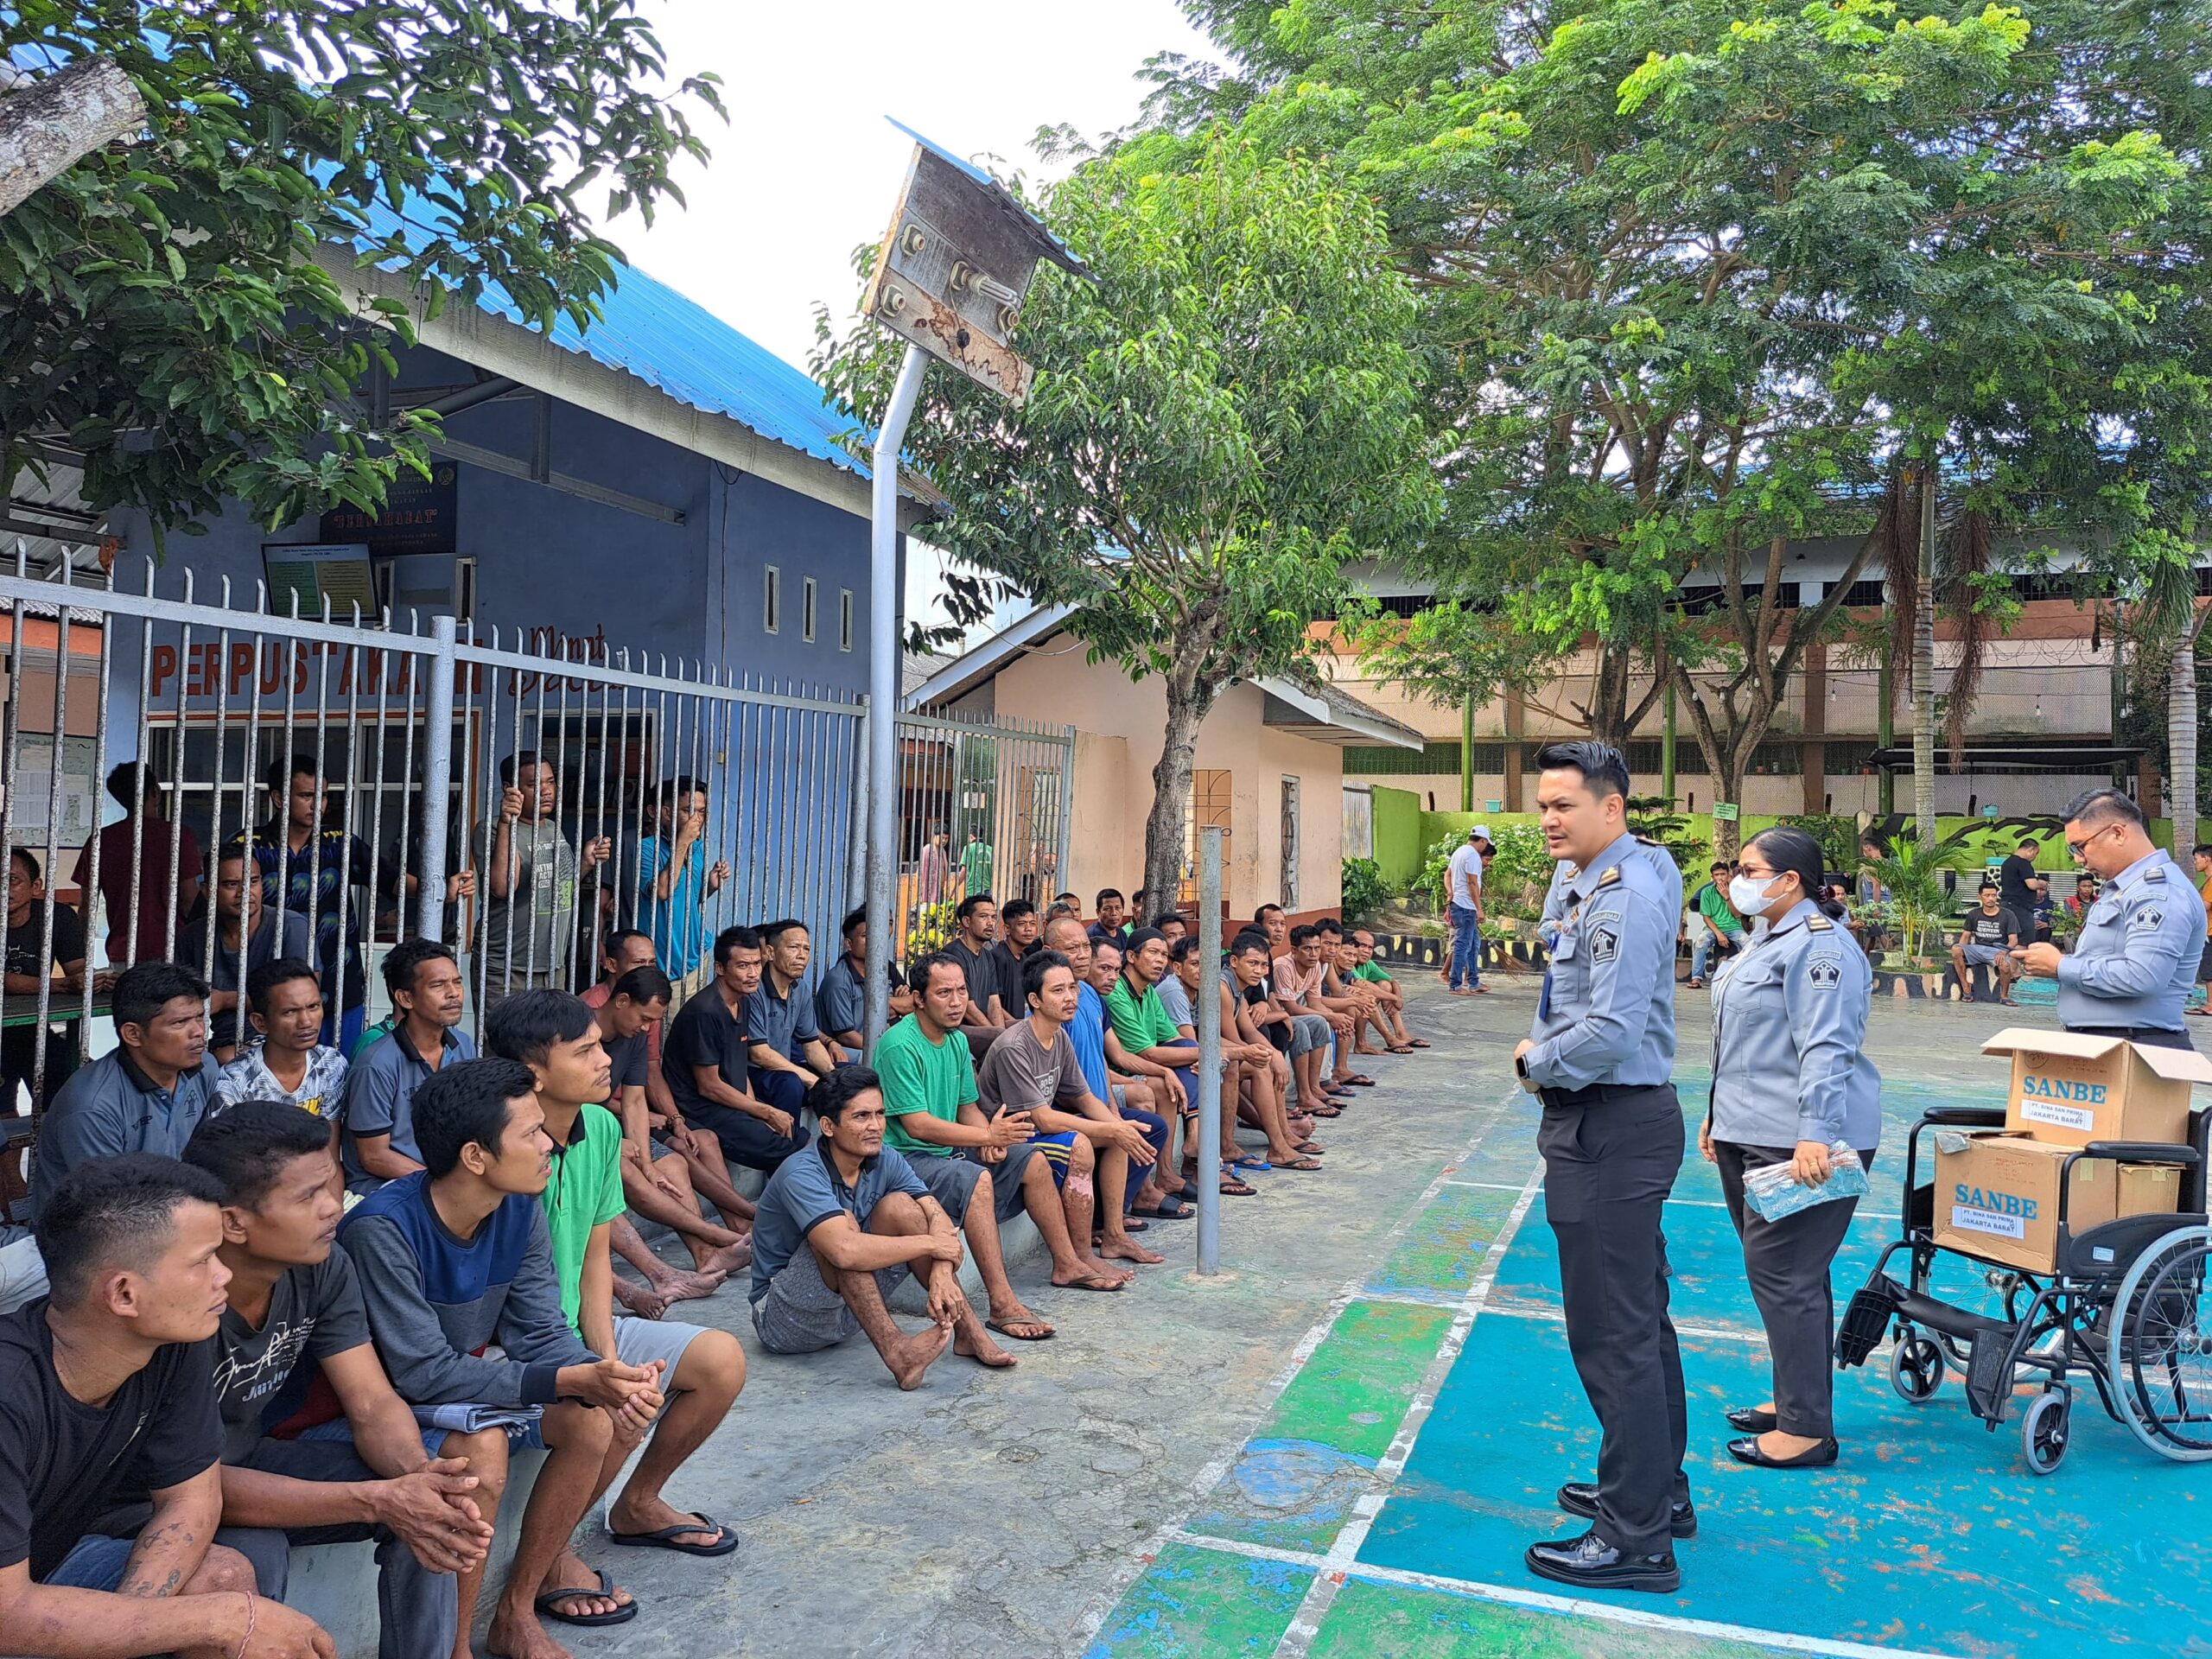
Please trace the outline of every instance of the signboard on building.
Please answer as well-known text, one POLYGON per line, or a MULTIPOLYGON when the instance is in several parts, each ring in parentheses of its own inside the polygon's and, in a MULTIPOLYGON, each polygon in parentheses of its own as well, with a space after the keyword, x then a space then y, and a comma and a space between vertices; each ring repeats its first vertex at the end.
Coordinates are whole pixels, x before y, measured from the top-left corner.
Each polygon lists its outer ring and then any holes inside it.
POLYGON ((322 617, 326 601, 332 620, 351 621, 357 607, 364 620, 374 620, 379 610, 369 547, 360 543, 264 543, 262 548, 270 612, 279 616, 296 613, 302 617, 322 617))
POLYGON ((434 458, 428 478, 403 466, 390 485, 383 509, 372 513, 350 504, 337 507, 321 516, 320 535, 324 542, 363 543, 378 556, 408 554, 454 554, 457 549, 457 464, 449 459, 434 458))

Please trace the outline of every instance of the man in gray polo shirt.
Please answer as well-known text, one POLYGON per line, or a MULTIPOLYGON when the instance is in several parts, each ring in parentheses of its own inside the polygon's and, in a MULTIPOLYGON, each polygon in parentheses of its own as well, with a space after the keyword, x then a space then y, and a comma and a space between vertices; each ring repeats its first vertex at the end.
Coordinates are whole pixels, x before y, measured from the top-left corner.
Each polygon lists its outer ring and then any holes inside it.
POLYGON ((763 948, 763 971, 759 987, 746 998, 744 1014, 753 1093, 796 1117, 807 1088, 831 1070, 834 1061, 818 1028, 810 998, 803 988, 810 958, 810 938, 804 924, 792 918, 766 923, 757 930, 763 948))
POLYGON ((111 1002, 121 1046, 73 1074, 60 1091, 42 1122, 34 1157, 32 1190, 34 1215, 72 1170, 93 1159, 140 1151, 178 1158, 215 1097, 220 1068, 207 1052, 206 1008, 208 986, 195 972, 169 962, 142 963, 119 976, 111 1002))
POLYGON ((347 1190, 362 1195, 423 1167, 413 1127, 412 1102, 416 1088, 450 1062, 477 1058, 474 1043, 457 1028, 465 1013, 465 983, 453 950, 441 941, 419 938, 404 940, 387 955, 382 968, 399 1022, 350 1062, 341 1140, 347 1190))

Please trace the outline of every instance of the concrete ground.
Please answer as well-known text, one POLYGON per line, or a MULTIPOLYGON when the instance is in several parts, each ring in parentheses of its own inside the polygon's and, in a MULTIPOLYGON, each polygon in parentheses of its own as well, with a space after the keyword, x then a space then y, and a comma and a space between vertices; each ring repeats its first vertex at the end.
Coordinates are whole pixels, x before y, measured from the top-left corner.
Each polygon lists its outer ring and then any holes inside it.
MULTIPOLYGON (((1499 1555, 1514 1539, 1562 1529, 1543 1497, 1586 1455, 1595 1429, 1556 1341, 1555 1268, 1541 1213, 1533 1104, 1510 1083, 1510 1053, 1534 1012, 1535 979, 1503 977, 1488 997, 1450 999, 1430 976, 1408 971, 1417 1028, 1436 1049, 1363 1063, 1382 1084, 1324 1130, 1327 1171, 1255 1176, 1261 1197, 1224 1200, 1224 1274, 1196 1279, 1192 1224, 1164 1224, 1145 1236, 1172 1257, 1118 1297, 1052 1290, 1039 1266, 1017 1268, 1016 1286, 1060 1332, 1001 1374, 947 1356, 918 1393, 899 1395, 865 1343, 801 1359, 761 1353, 736 1287, 676 1313, 738 1332, 753 1369, 736 1413, 668 1493, 740 1528, 745 1548, 721 1563, 608 1547, 594 1521, 582 1544, 645 1605, 626 1627, 557 1632, 578 1655, 1281 1655, 1443 1656, 1745 1651, 1721 1543, 1684 1562, 1699 1605, 1644 1597, 1621 1610, 1548 1602, 1499 1555)), ((1986 1098, 2002 1090, 2006 1066, 1976 1052, 2000 1024, 2052 1025, 2050 1011, 1897 1001, 1878 1003, 1868 1048, 1883 1069, 1894 1117, 1932 1098, 1986 1098)), ((1757 1335, 1726 1228, 1694 1157, 1680 1192, 1697 1250, 1678 1264, 1678 1288, 1723 1347, 1716 1399, 1756 1386, 1757 1335)), ((2103 1424, 2051 1484, 2095 1462, 2160 1488, 2110 1492, 2113 1502, 2195 1500, 2195 1472, 2154 1460, 2103 1424)), ((1993 1439, 1967 1422, 1954 1385, 1940 1405, 1942 1452, 1975 1459, 1960 1476, 2027 1492, 2010 1428, 1993 1439)), ((1826 1653, 1922 1647, 1910 1618, 1841 1643, 1780 1615, 1757 1622, 1775 1644, 1826 1653)), ((1695 1116, 1708 1046, 1704 995, 1680 996, 1684 1104, 1695 1116)), ((1838 1296, 1894 1224, 1896 1166, 1861 1215, 1838 1296)), ((1872 1368, 1839 1388, 1906 1411, 1872 1368)), ((1802 1548, 1808 1516, 1799 1515, 1762 1544, 1802 1548)), ((1699 1468, 1721 1457, 1719 1428, 1700 1420, 1699 1468)), ((2050 1651, 1986 1636, 1961 1652, 2050 1651)), ((2083 1595, 2125 1593, 2102 1572, 2082 1574, 2083 1595)), ((2033 1528, 2011 1503, 1998 1524, 2033 1528)))

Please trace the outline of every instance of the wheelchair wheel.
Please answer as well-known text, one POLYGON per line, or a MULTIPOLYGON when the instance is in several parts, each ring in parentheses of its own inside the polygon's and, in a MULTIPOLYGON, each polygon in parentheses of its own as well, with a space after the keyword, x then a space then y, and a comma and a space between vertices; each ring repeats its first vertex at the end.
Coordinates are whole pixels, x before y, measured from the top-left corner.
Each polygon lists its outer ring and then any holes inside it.
POLYGON ((2052 1473, 2063 1459, 2070 1441, 2070 1394, 2063 1389, 2046 1389, 2030 1406, 2022 1419, 2022 1439, 2024 1453, 2030 1470, 2039 1476, 2052 1473))
POLYGON ((1901 1331, 1892 1352, 1889 1373, 1893 1388, 1901 1398, 1912 1404, 1924 1404, 1935 1397, 1945 1376, 1946 1363, 1942 1351, 1934 1340, 1908 1331, 1901 1331))
POLYGON ((2171 1460, 2212 1460, 2212 1287, 2208 1287, 2208 1268, 2212 1268, 2212 1227, 2180 1228, 2157 1241, 2132 1264, 2112 1305, 2108 1323, 2110 1374, 2113 1389, 2128 1427, 2144 1445, 2171 1460))

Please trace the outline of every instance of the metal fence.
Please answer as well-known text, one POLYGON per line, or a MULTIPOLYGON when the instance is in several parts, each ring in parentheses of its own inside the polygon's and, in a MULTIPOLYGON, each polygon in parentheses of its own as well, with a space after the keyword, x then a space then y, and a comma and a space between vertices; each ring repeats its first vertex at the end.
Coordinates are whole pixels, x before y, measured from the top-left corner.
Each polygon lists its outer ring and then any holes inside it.
POLYGON ((260 588, 243 607, 225 581, 209 603, 189 570, 90 586, 82 573, 34 581, 20 563, 0 579, 5 702, 0 719, 0 844, 17 849, 0 939, 8 974, 0 1114, 12 1113, 18 1084, 39 1109, 86 1052, 113 971, 151 957, 183 960, 217 985, 216 1034, 226 1047, 243 1034, 235 1000, 250 966, 305 932, 338 1039, 365 1019, 377 959, 398 938, 434 927, 464 952, 474 1018, 505 988, 528 982, 582 989, 595 977, 607 931, 632 925, 651 933, 673 978, 696 970, 715 933, 730 924, 794 916, 832 953, 837 919, 860 891, 848 881, 865 702, 844 690, 749 677, 543 633, 475 639, 448 620, 368 613, 271 614, 260 588), (130 762, 119 795, 143 804, 103 828, 110 772, 130 762), (72 957, 76 921, 58 893, 79 887, 85 946, 72 957))
POLYGON ((950 940, 957 902, 969 893, 988 892, 999 904, 1021 898, 1045 910, 1063 886, 1069 860, 1075 728, 941 712, 903 714, 897 725, 900 786, 899 870, 894 956, 905 961, 950 940))

